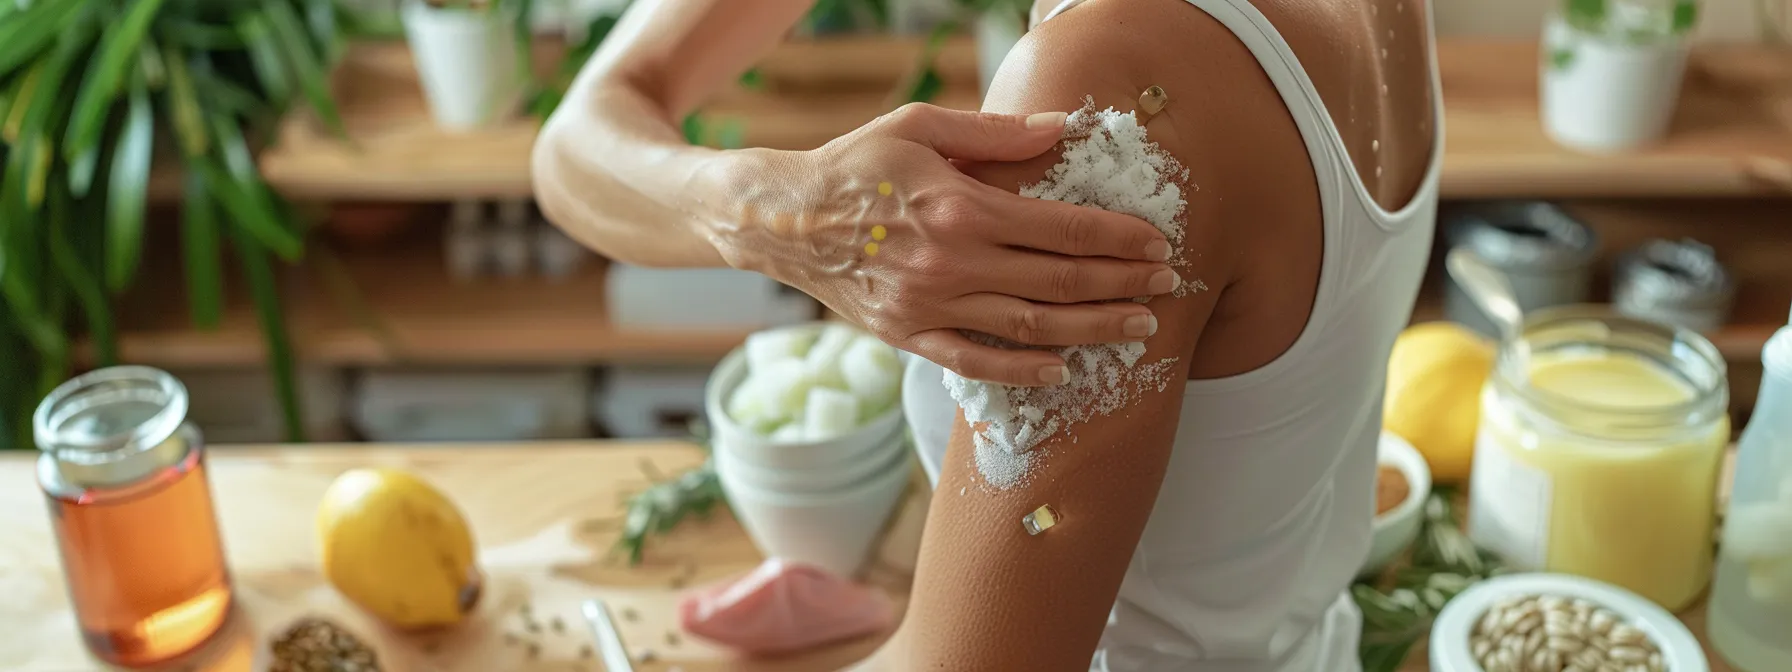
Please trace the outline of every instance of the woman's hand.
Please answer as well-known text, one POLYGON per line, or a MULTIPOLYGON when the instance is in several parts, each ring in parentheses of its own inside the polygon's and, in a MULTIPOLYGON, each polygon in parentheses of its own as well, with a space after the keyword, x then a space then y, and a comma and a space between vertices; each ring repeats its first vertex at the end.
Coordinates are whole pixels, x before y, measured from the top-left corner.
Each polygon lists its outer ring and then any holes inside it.
POLYGON ((912 103, 812 152, 747 152, 727 166, 731 196, 711 225, 711 238, 731 265, 764 273, 810 294, 893 345, 930 359, 968 378, 1021 386, 1060 384, 1069 378, 1061 358, 1047 350, 998 348, 968 339, 960 330, 985 333, 1026 345, 1051 346, 1142 340, 1156 331, 1156 320, 1147 307, 1128 299, 1171 292, 1181 280, 1165 263, 1171 248, 1160 231, 1143 220, 1100 210, 1023 197, 978 182, 959 171, 953 162, 1022 161, 1042 155, 1058 142, 1066 114, 1002 115, 957 111, 912 103))

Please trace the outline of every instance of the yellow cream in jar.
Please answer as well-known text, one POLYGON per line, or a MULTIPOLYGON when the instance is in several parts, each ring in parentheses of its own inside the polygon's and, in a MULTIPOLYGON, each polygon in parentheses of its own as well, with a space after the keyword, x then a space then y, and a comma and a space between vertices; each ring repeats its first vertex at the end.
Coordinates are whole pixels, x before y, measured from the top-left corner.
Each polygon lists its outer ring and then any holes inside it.
POLYGON ((1709 578, 1712 563, 1715 492, 1722 453, 1730 432, 1726 414, 1683 417, 1702 392, 1664 364, 1639 354, 1601 348, 1572 348, 1536 354, 1525 366, 1521 395, 1490 383, 1483 392, 1483 412, 1472 483, 1471 536, 1521 567, 1586 576, 1627 588, 1673 611, 1686 606, 1700 594, 1709 578))

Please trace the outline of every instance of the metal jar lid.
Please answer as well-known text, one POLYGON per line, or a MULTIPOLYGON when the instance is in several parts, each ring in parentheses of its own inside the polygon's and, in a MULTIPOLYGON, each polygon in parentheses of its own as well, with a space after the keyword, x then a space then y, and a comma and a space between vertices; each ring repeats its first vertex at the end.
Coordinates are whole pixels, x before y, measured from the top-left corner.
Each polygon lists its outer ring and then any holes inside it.
POLYGON ((1652 240, 1620 256, 1615 265, 1613 276, 1613 301, 1620 311, 1633 316, 1698 330, 1706 330, 1721 326, 1727 317, 1735 291, 1733 276, 1717 259, 1712 248, 1693 240, 1672 241, 1652 240))
POLYGON ((1527 202, 1485 206, 1472 211, 1459 220, 1453 231, 1453 244, 1468 249, 1493 266, 1506 270, 1563 270, 1586 266, 1591 263, 1597 251, 1597 236, 1593 231, 1553 204, 1542 202, 1527 202))

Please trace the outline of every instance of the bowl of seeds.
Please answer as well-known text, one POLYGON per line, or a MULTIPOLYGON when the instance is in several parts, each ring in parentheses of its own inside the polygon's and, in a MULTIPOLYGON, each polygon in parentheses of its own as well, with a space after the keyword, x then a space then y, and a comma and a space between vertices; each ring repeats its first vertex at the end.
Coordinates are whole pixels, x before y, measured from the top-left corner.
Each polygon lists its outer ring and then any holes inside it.
POLYGON ((1479 583, 1449 601, 1434 623, 1429 644, 1431 669, 1439 672, 1709 672, 1709 664, 1694 636, 1676 617, 1648 600, 1621 588, 1582 577, 1541 573, 1505 575, 1479 583))

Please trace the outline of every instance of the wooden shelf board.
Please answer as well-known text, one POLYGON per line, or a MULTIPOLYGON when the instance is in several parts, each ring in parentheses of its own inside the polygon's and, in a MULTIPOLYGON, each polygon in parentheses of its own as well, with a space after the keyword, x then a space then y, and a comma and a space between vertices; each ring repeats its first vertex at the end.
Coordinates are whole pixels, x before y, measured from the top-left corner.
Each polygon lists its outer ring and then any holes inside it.
MULTIPOLYGON (((1536 46, 1531 42, 1451 40, 1438 45, 1446 107, 1443 193, 1450 198, 1507 197, 1739 196, 1792 193, 1792 52, 1761 47, 1707 47, 1694 53, 1672 134, 1661 146, 1642 152, 1613 156, 1581 154, 1557 146, 1547 138, 1538 121, 1536 46)), ((336 74, 338 96, 354 145, 339 141, 302 114, 289 119, 260 161, 268 180, 290 197, 306 199, 444 200, 459 197, 528 197, 529 157, 537 122, 524 118, 478 132, 452 134, 436 129, 427 114, 409 52, 401 43, 357 44, 336 74)), ((705 109, 714 116, 744 120, 746 144, 783 149, 814 148, 888 110, 890 88, 911 66, 919 42, 898 37, 787 42, 761 64, 768 86, 765 91, 731 91, 705 109)), ((947 44, 940 61, 946 88, 938 104, 964 109, 977 107, 974 43, 962 37, 947 44)), ((556 52, 551 46, 542 48, 544 63, 556 52)))
MULTIPOLYGON (((449 279, 441 260, 439 241, 430 236, 398 249, 340 255, 356 290, 385 333, 356 318, 350 303, 329 292, 317 259, 285 270, 282 280, 285 316, 300 359, 308 363, 336 365, 425 364, 482 365, 570 365, 616 361, 709 363, 716 361, 745 339, 745 330, 685 330, 651 331, 617 329, 607 319, 604 264, 599 259, 575 276, 559 282, 533 278, 492 278, 463 283, 449 279)), ((144 274, 163 281, 145 283, 125 303, 121 317, 120 355, 125 361, 164 366, 245 366, 264 362, 264 345, 254 312, 234 270, 225 273, 230 289, 220 326, 211 330, 196 330, 189 318, 176 254, 158 255, 156 270, 144 274)))

